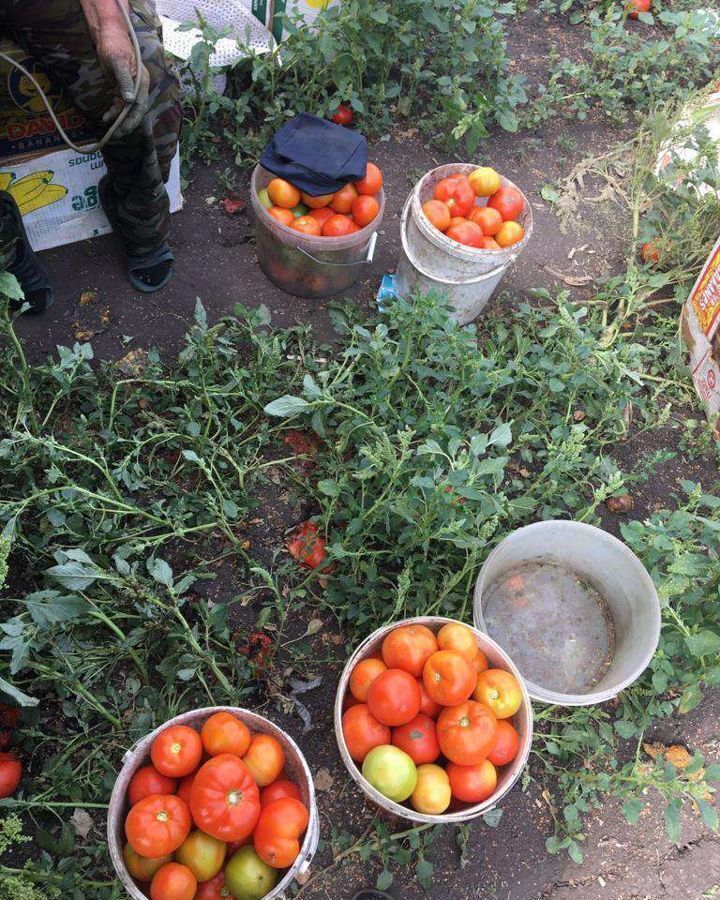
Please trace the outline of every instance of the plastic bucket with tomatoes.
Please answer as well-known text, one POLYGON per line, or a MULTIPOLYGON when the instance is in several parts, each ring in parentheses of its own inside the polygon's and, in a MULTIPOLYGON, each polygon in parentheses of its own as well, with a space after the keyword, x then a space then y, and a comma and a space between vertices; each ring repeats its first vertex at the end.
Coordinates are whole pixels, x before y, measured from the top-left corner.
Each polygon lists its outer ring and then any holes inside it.
POLYGON ((444 617, 428 616, 401 620, 376 630, 359 645, 348 661, 341 676, 335 700, 334 721, 337 742, 342 759, 350 774, 366 795, 384 810, 407 820, 420 823, 450 824, 464 822, 483 815, 495 807, 510 790, 520 776, 527 762, 532 742, 533 716, 530 698, 520 673, 506 652, 493 640, 477 629, 471 628, 479 648, 485 655, 491 668, 500 668, 512 673, 520 684, 522 695, 520 708, 510 721, 519 733, 520 742, 517 754, 511 762, 501 768, 496 788, 491 797, 480 803, 473 804, 453 802, 445 813, 437 815, 422 813, 390 799, 379 792, 363 777, 361 769, 351 756, 343 734, 342 721, 345 697, 349 690, 350 677, 355 666, 364 659, 379 655, 383 642, 389 633, 404 625, 424 625, 436 633, 444 626, 455 621, 444 617))
POLYGON ((353 234, 339 237, 320 237, 304 234, 286 226, 271 217, 258 198, 258 194, 275 176, 260 166, 256 166, 251 179, 251 199, 255 220, 255 232, 258 263, 264 274, 281 289, 295 296, 317 299, 333 296, 349 288, 368 271, 368 267, 373 261, 378 229, 381 225, 385 206, 385 194, 381 188, 378 199, 380 206, 378 214, 371 223, 353 234))
MULTIPOLYGON (((517 259, 529 242, 533 228, 532 208, 523 193, 523 210, 519 218, 525 236, 516 244, 502 250, 485 250, 462 245, 443 234, 428 219, 422 209, 423 204, 432 197, 437 183, 452 174, 473 172, 478 165, 456 163, 437 167, 426 174, 416 186, 408 198, 403 216, 401 228, 402 251, 396 273, 396 291, 404 298, 410 297, 415 290, 441 290, 447 294, 458 321, 462 324, 472 321, 482 310, 510 265, 517 259)), ((506 178, 501 177, 502 186, 520 189, 506 178)))
POLYGON ((137 770, 150 762, 150 748, 156 737, 169 726, 184 725, 199 729, 210 716, 218 712, 228 712, 244 722, 251 732, 269 734, 278 740, 285 754, 285 772, 300 788, 302 801, 309 811, 309 821, 298 857, 272 890, 266 894, 264 900, 281 897, 296 876, 306 872, 317 849, 319 838, 319 820, 312 776, 303 754, 290 736, 264 716, 241 708, 220 706, 195 710, 179 715, 164 723, 139 741, 124 754, 122 766, 110 796, 107 823, 108 846, 114 868, 128 895, 136 900, 147 900, 148 896, 128 872, 123 857, 125 840, 124 823, 129 809, 127 794, 130 781, 137 770))

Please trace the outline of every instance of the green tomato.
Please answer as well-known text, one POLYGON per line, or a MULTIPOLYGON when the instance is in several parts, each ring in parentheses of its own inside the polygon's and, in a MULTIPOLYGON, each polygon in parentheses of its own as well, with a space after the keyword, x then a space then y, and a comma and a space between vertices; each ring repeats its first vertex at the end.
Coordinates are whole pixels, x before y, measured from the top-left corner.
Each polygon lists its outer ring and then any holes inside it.
POLYGON ((225 882, 235 900, 260 900, 274 888, 279 876, 279 872, 265 863, 258 855, 252 846, 245 846, 237 851, 231 858, 224 869, 225 882))
POLYGON ((301 203, 295 207, 291 210, 294 216, 297 218, 308 214, 308 207, 301 203))
POLYGON ((270 199, 267 189, 263 189, 258 192, 258 198, 261 204, 266 208, 270 208, 274 205, 270 199))
POLYGON ((365 758, 362 768, 362 774, 373 787, 386 797, 396 802, 401 802, 409 798, 415 789, 418 777, 416 765, 408 754, 393 745, 382 745, 372 749, 365 758))
POLYGON ((175 853, 175 861, 188 867, 193 873, 198 881, 202 882, 212 879, 221 869, 225 859, 227 844, 199 830, 193 830, 175 853))

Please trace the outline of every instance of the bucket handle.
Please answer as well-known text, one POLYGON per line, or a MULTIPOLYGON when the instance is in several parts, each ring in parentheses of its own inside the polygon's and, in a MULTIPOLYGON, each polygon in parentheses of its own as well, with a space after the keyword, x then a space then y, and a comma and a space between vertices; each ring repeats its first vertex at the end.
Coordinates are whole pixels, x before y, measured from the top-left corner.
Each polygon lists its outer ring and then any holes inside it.
POLYGON ((373 232, 368 242, 366 258, 347 263, 333 262, 318 259, 307 251, 300 247, 295 247, 298 251, 306 256, 316 263, 323 266, 344 267, 351 267, 359 265, 369 264, 373 262, 375 249, 377 241, 377 232, 373 232))

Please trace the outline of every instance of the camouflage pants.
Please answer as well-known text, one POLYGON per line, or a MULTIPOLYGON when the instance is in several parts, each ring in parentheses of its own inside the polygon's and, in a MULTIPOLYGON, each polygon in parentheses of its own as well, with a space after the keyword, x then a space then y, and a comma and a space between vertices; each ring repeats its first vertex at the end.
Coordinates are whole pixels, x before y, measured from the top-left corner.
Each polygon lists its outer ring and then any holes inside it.
MULTIPOLYGON (((141 255, 158 249, 166 240, 169 229, 169 201, 164 186, 177 146, 181 122, 178 79, 162 47, 160 25, 152 0, 130 0, 131 17, 141 50, 142 58, 150 77, 150 106, 144 122, 131 134, 105 145, 103 152, 117 209, 115 228, 128 255, 141 255)), ((100 139, 109 127, 101 121, 104 112, 111 106, 115 92, 114 84, 101 67, 79 0, 0 0, 0 36, 11 39, 56 76, 73 102, 86 116, 100 139)), ((4 211, 7 195, 0 202, 0 248, 18 236, 8 233, 12 220, 4 211)))

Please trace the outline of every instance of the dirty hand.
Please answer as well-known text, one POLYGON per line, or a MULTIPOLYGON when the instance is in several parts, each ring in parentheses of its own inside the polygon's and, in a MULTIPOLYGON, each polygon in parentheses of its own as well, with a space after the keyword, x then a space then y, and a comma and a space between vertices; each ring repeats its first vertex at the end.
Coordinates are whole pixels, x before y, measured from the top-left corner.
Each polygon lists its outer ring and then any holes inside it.
POLYGON ((96 38, 97 51, 99 59, 105 70, 114 81, 116 88, 116 95, 112 105, 103 116, 103 122, 107 124, 115 120, 120 113, 128 104, 133 104, 126 117, 113 136, 113 140, 127 135, 138 127, 148 109, 149 73, 143 64, 140 70, 140 85, 137 98, 133 101, 135 76, 137 71, 137 65, 132 43, 123 20, 121 23, 114 19, 108 20, 100 18, 96 38))

